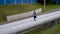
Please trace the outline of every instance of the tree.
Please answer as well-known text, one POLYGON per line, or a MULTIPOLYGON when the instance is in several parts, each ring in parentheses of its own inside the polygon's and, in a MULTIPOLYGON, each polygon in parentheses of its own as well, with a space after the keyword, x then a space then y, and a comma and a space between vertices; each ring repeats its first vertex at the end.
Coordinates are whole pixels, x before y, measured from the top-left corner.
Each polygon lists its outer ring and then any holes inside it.
MULTIPOLYGON (((52 3, 52 0, 45 0, 46 4, 48 4, 52 3)), ((44 0, 37 0, 38 3, 44 4, 44 0)))

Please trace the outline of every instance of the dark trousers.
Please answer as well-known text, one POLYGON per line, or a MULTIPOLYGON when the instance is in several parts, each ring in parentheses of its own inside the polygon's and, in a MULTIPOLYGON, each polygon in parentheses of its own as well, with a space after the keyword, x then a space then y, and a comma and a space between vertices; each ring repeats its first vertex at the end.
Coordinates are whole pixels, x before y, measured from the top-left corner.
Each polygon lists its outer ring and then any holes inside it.
POLYGON ((36 21, 36 16, 34 16, 34 21, 36 21))

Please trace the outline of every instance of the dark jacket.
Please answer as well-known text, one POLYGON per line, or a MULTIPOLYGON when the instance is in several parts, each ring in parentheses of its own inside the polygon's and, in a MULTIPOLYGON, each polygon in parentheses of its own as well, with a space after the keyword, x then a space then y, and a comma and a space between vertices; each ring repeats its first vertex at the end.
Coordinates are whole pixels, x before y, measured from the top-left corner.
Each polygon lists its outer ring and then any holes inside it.
POLYGON ((36 16, 36 12, 34 10, 33 15, 34 16, 36 16))

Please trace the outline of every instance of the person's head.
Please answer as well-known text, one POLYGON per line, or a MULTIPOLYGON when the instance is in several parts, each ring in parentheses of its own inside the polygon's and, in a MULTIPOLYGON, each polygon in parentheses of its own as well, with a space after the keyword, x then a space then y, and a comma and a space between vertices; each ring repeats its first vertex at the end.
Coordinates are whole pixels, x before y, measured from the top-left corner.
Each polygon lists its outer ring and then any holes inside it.
POLYGON ((34 11, 35 13, 35 8, 34 11))

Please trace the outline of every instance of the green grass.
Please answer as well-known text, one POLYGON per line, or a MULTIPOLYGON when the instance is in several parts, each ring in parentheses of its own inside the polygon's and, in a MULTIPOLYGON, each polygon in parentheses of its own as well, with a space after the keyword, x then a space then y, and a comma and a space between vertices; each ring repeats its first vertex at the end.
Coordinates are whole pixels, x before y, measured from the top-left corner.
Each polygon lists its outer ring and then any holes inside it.
MULTIPOLYGON (((39 4, 31 4, 33 5, 29 4, 26 4, 22 5, 0 5, 0 22, 5 21, 6 21, 6 16, 11 15, 22 13, 26 12, 39 8, 43 8, 43 5, 39 4)), ((46 6, 46 11, 48 11, 56 8, 60 8, 60 5, 56 5, 51 4, 47 5, 46 6)), ((45 12, 44 10, 43 12, 45 12)))
POLYGON ((55 5, 51 4, 46 6, 46 11, 52 10, 53 9, 60 8, 60 5, 55 5))
POLYGON ((60 24, 57 25, 49 29, 42 32, 39 32, 39 34, 60 34, 60 24))
POLYGON ((60 24, 57 24, 57 25, 51 28, 44 30, 43 28, 43 30, 39 28, 28 32, 23 34, 60 34, 60 24))
POLYGON ((54 26, 50 28, 49 26, 48 28, 46 27, 47 28, 41 27, 40 27, 36 29, 29 31, 26 33, 23 34, 60 34, 60 19, 55 20, 57 21, 57 25, 54 26))
POLYGON ((36 29, 32 31, 25 33, 26 34, 60 34, 60 24, 59 24, 55 26, 46 30, 36 29))
POLYGON ((6 21, 6 16, 11 15, 18 14, 26 12, 39 8, 40 5, 39 4, 35 4, 31 5, 32 4, 25 4, 23 5, 0 5, 0 22, 5 21, 6 21))

